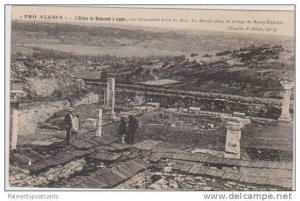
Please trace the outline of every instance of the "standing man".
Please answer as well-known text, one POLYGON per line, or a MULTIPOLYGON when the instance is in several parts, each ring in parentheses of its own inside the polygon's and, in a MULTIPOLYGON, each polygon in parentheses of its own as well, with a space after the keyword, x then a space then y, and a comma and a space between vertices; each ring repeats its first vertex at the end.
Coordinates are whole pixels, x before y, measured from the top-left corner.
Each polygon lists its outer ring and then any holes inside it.
POLYGON ((73 119, 73 123, 72 136, 72 137, 75 141, 78 136, 78 134, 80 126, 79 118, 80 114, 78 111, 73 119))
POLYGON ((128 138, 129 136, 128 142, 129 144, 133 144, 135 141, 135 134, 138 127, 138 120, 132 115, 129 116, 128 131, 128 138))
MULTIPOLYGON (((121 119, 119 127, 119 136, 121 137, 121 141, 124 145, 125 142, 125 138, 127 133, 127 126, 126 119, 125 117, 121 117, 121 119)), ((127 142, 127 139, 126 140, 127 142)))
POLYGON ((71 134, 73 127, 73 110, 74 109, 70 108, 69 107, 68 112, 65 116, 64 120, 66 132, 66 145, 69 145, 69 141, 71 136, 71 134))

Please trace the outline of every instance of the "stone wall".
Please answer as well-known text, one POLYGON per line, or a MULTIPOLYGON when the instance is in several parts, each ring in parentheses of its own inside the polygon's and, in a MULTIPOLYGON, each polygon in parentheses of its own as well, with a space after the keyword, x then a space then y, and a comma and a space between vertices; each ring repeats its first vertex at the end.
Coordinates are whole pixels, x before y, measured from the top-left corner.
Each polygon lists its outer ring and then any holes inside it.
POLYGON ((86 104, 93 104, 98 102, 98 94, 93 93, 89 93, 83 97, 76 99, 72 101, 72 104, 75 106, 86 104))
POLYGON ((29 135, 36 134, 36 130, 37 126, 39 123, 44 121, 55 113, 69 106, 69 102, 67 101, 61 100, 63 101, 55 101, 49 102, 47 101, 43 102, 21 103, 20 105, 19 126, 19 135, 29 135))
MULTIPOLYGON (((69 107, 70 103, 66 100, 62 100, 58 101, 44 101, 38 102, 22 103, 20 104, 19 127, 19 135, 29 135, 36 134, 36 129, 39 123, 39 122, 43 122, 57 112, 65 109, 69 107)), ((93 93, 88 93, 83 97, 76 99, 71 100, 72 104, 72 105, 76 106, 84 104, 90 104, 97 103, 98 101, 98 95, 93 93)))
MULTIPOLYGON (((200 107, 201 110, 208 111, 228 113, 239 112, 245 113, 247 116, 267 118, 278 119, 281 113, 281 104, 280 100, 266 99, 260 99, 254 98, 252 99, 248 97, 240 99, 237 97, 228 96, 230 97, 215 97, 215 94, 211 97, 204 95, 195 95, 186 93, 184 94, 169 93, 163 90, 161 92, 157 91, 146 91, 148 90, 140 91, 140 90, 124 88, 117 87, 116 92, 116 103, 123 103, 129 100, 141 99, 145 102, 159 102, 161 107, 168 108, 179 108, 200 107)), ((102 86, 98 86, 104 91, 105 90, 102 86)))

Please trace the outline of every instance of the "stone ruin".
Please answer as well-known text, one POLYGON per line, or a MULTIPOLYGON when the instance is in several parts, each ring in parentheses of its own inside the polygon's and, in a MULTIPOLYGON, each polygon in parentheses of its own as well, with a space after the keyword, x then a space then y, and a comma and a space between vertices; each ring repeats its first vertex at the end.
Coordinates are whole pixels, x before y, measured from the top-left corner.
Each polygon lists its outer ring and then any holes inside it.
POLYGON ((23 96, 24 96, 25 92, 20 90, 11 90, 11 110, 12 108, 11 115, 11 148, 12 150, 17 149, 18 137, 19 129, 18 131, 19 125, 19 117, 20 113, 19 108, 19 102, 20 102, 19 98, 23 96))
MULTIPOLYGON (((243 113, 234 112, 234 116, 222 116, 221 118, 226 124, 227 133, 226 136, 225 157, 230 158, 240 158, 240 148, 241 130, 245 125, 250 123, 250 120, 245 118, 245 114, 243 113)), ((12 90, 11 93, 13 96, 13 100, 11 100, 12 110, 11 114, 12 118, 11 125, 12 123, 12 149, 16 149, 17 140, 18 132, 18 117, 19 113, 18 108, 18 97, 22 96, 23 92, 12 90)), ((282 112, 280 118, 277 120, 284 121, 291 121, 291 116, 289 112, 291 91, 294 83, 287 81, 282 81, 281 84, 285 91, 283 98, 282 107, 282 112)), ((106 91, 105 94, 105 106, 110 108, 109 114, 110 118, 114 119, 116 118, 114 109, 115 107, 115 78, 108 78, 106 91)), ((87 124, 91 125, 87 127, 93 127, 96 136, 100 137, 102 133, 102 109, 99 109, 97 119, 87 119, 87 124)), ((134 107, 134 110, 138 110, 138 111, 143 113, 152 111, 152 109, 156 110, 160 107, 160 103, 154 102, 149 102, 142 106, 138 107, 134 107)), ((185 112, 193 114, 200 114, 201 108, 197 107, 189 107, 186 111, 183 109, 178 112, 185 112)))
POLYGON ((110 116, 111 118, 115 118, 115 114, 114 110, 115 104, 115 78, 108 78, 107 83, 107 87, 105 95, 105 105, 106 107, 111 109, 110 112, 110 116))
MULTIPOLYGON (((221 115, 220 118, 225 122, 226 130, 226 140, 224 158, 219 160, 221 165, 225 164, 223 160, 227 160, 230 162, 240 161, 242 165, 243 160, 236 160, 241 158, 240 143, 242 131, 241 130, 245 125, 250 124, 250 120, 244 113, 234 112, 233 115, 221 115)), ((212 158, 198 154, 200 158, 193 161, 193 165, 183 160, 184 167, 179 172, 189 174, 187 173, 205 175, 221 178, 221 175, 233 174, 230 169, 227 173, 225 169, 220 170, 215 167, 200 167, 198 162, 205 159, 207 164, 212 164, 217 161, 212 156, 212 158), (197 173, 193 172, 196 168, 197 173)), ((64 167, 50 169, 48 172, 42 173, 42 176, 46 178, 45 185, 53 181, 53 177, 65 177, 64 179, 68 178, 76 172, 80 172, 84 166, 85 160, 81 159, 75 161, 72 157, 73 162, 68 160, 69 163, 64 167), (65 172, 66 168, 68 171, 64 174, 53 174, 59 171, 65 172)), ((172 154, 168 153, 158 153, 161 154, 160 158, 167 160, 165 165, 162 170, 163 173, 172 175, 174 172, 178 171, 181 164, 177 164, 178 160, 182 160, 192 155, 185 156, 181 153, 176 153, 172 154)), ((18 133, 17 125, 19 112, 18 107, 18 98, 22 92, 12 91, 13 98, 12 102, 12 149, 16 149, 18 133)), ((102 137, 100 138, 93 138, 88 142, 85 143, 90 145, 85 149, 89 149, 98 140, 102 142, 98 144, 104 144, 106 135, 102 136, 102 125, 103 121, 102 114, 102 109, 97 109, 97 118, 93 122, 95 129, 94 137, 102 137)), ((281 116, 279 120, 286 121, 290 121, 291 119, 289 112, 290 92, 293 86, 292 83, 282 82, 285 90, 285 94, 283 99, 282 112, 281 116)), ((110 78, 107 83, 106 100, 105 105, 110 108, 110 117, 115 118, 114 106, 115 102, 115 82, 114 78, 110 78)), ((111 152, 103 153, 103 150, 102 150, 93 157, 98 159, 100 162, 104 157, 106 161, 109 155, 113 158, 122 155, 118 150, 112 153, 111 152)), ((153 111, 159 109, 160 105, 159 103, 151 102, 142 107, 136 107, 136 110, 149 111, 153 111)), ((195 115, 197 116, 204 113, 197 107, 191 107, 187 109, 178 109, 180 112, 189 113, 189 115, 195 115)), ((87 151, 77 150, 76 154, 81 157, 91 154, 87 151)), ((130 169, 139 165, 136 161, 132 162, 128 162, 130 169)), ((246 176, 242 176, 237 180, 247 183, 246 176)), ((31 164, 30 161, 31 171, 36 168, 38 163, 31 164)), ((89 180, 79 179, 86 185, 90 185, 89 180)), ((138 150, 141 151, 148 144, 150 143, 142 144, 138 150)), ((106 170, 113 174, 115 169, 106 168, 106 170)), ((151 157, 152 162, 160 157, 151 157)), ((147 169, 146 166, 140 165, 142 170, 147 169)), ((286 186, 290 188, 292 182, 288 182, 286 186)), ((127 162, 120 164, 120 170, 127 162)), ((90 179, 94 178, 94 174, 90 174, 90 179)), ((33 178, 31 183, 35 183, 37 180, 33 178)), ((141 171, 140 169, 132 174, 133 175, 141 171)), ((46 164, 42 160, 41 167, 46 164)), ((115 145, 124 146, 116 144, 117 140, 114 141, 115 145)), ((274 165, 282 165, 278 163, 274 163, 274 165)), ((69 153, 63 153, 63 155, 67 155, 69 153)), ((281 183, 276 185, 281 187, 281 183)), ((265 166, 270 163, 268 162, 263 166, 265 166)), ((70 182, 71 184, 75 184, 75 182, 70 182)), ((53 159, 53 163, 57 162, 53 159)), ((163 159, 161 163, 165 163, 163 159)), ((267 179, 263 182, 267 183, 267 179)), ((271 174, 270 178, 274 176, 271 174)), ((213 128, 215 126, 209 126, 213 128)), ((74 155, 72 152, 70 155, 74 155)), ((128 176, 129 177, 125 179, 132 178, 128 176)), ((258 178, 256 182, 258 184, 258 178)), ((149 188, 154 188, 153 186, 149 188)))
POLYGON ((284 89, 284 94, 282 102, 282 110, 281 115, 279 119, 280 121, 284 121, 289 122, 292 120, 289 110, 290 108, 290 102, 291 90, 293 87, 293 83, 288 81, 283 81, 281 82, 280 82, 284 89))
POLYGON ((222 120, 225 122, 227 131, 226 132, 226 140, 224 157, 227 158, 231 158, 240 159, 240 146, 241 134, 241 130, 246 124, 250 124, 250 119, 232 116, 221 116, 222 120))
POLYGON ((102 135, 102 109, 98 109, 98 115, 97 122, 96 135, 97 137, 101 137, 102 135))

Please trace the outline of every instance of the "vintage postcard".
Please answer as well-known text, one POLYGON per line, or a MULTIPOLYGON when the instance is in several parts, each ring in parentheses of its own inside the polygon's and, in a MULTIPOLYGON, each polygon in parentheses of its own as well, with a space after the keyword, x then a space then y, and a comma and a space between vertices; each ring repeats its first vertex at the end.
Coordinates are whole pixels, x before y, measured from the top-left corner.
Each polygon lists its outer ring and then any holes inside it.
POLYGON ((122 189, 178 191, 183 190, 198 191, 294 191, 294 138, 295 27, 295 12, 293 6, 286 6, 290 9, 270 9, 266 6, 258 6, 257 10, 220 8, 205 9, 195 8, 151 8, 146 6, 142 8, 116 6, 36 5, 26 6, 16 5, 10 7, 7 21, 10 31, 6 38, 10 40, 8 73, 9 87, 9 130, 6 134, 6 178, 6 189, 35 189, 80 190, 122 189))

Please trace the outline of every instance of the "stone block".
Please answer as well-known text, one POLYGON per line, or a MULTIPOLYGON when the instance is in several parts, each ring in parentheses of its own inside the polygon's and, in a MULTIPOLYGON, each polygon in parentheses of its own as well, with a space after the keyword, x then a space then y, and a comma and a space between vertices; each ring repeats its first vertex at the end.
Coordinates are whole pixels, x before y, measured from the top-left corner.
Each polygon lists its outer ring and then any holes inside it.
POLYGON ((149 106, 155 108, 153 109, 158 109, 160 107, 160 103, 154 102, 149 102, 144 105, 149 106))
POLYGON ((286 168, 287 166, 285 162, 282 162, 281 167, 281 169, 288 169, 286 168))
POLYGON ((171 123, 170 127, 173 128, 177 127, 176 126, 176 123, 171 123))
POLYGON ((294 189, 293 188, 293 180, 291 179, 287 179, 289 180, 281 180, 279 185, 282 187, 286 188, 290 190, 294 189))
POLYGON ((265 185, 267 181, 267 177, 266 176, 262 176, 260 177, 259 177, 256 183, 257 184, 261 185, 265 185))
POLYGON ((224 175, 225 171, 220 169, 217 169, 215 175, 215 177, 222 177, 224 175))
POLYGON ((203 187, 203 190, 206 191, 211 191, 213 189, 210 187, 203 187))
MULTIPOLYGON (((268 168, 268 169, 274 169, 275 166, 276 166, 276 162, 273 162, 273 161, 266 161, 266 164, 265 164, 266 168, 268 168), (274 165, 275 165, 275 166, 274 165)), ((280 163, 280 167, 281 167, 281 163, 280 163)))
POLYGON ((251 176, 249 175, 245 175, 245 174, 241 176, 240 181, 241 182, 245 183, 249 183, 251 179, 251 176))
POLYGON ((164 167, 164 172, 167 173, 171 173, 172 171, 172 167, 171 166, 168 166, 164 167))
POLYGON ((177 171, 179 171, 183 168, 184 164, 180 163, 176 163, 173 165, 173 169, 177 171))
POLYGON ((250 161, 241 161, 241 165, 239 166, 243 167, 247 167, 250 166, 252 162, 250 161))
POLYGON ((81 126, 84 128, 90 129, 91 130, 95 130, 97 127, 97 119, 89 118, 85 120, 87 121, 81 126))
POLYGON ((222 177, 222 178, 227 179, 231 179, 231 178, 234 174, 235 173, 225 171, 225 172, 222 177))
POLYGON ((239 181, 242 176, 242 173, 234 173, 230 179, 232 180, 239 181))
POLYGON ((199 161, 200 162, 206 163, 209 162, 211 158, 207 156, 202 156, 199 161))
POLYGON ((281 169, 281 163, 277 162, 276 163, 272 163, 271 167, 275 169, 281 169))
POLYGON ((268 176, 266 183, 266 185, 271 185, 272 186, 276 185, 276 178, 268 176))
POLYGON ((184 167, 180 170, 184 172, 189 172, 189 171, 192 167, 192 165, 188 164, 184 165, 184 167))
POLYGON ((189 173, 194 174, 198 174, 199 165, 194 165, 189 169, 189 173))
POLYGON ((202 110, 198 107, 189 107, 188 112, 192 114, 200 114, 200 110, 202 110))
MULTIPOLYGON (((144 106, 136 106, 132 108, 134 109, 132 110, 134 110, 140 113, 144 113, 147 112, 148 108, 144 106)), ((127 118, 129 114, 127 114, 126 116, 127 118)), ((122 115, 124 113, 123 111, 122 115)), ((121 113, 120 116, 122 116, 121 113)))
POLYGON ((226 183, 223 185, 229 188, 232 188, 232 186, 226 183))
POLYGON ((250 179, 249 183, 256 184, 259 178, 258 176, 251 176, 250 179))
POLYGON ((214 129, 215 127, 215 125, 211 123, 208 123, 207 126, 208 129, 214 129))
POLYGON ((208 168, 203 166, 200 166, 197 173, 201 175, 207 174, 206 173, 208 168))
POLYGON ((236 182, 228 181, 227 182, 228 184, 232 186, 234 186, 238 184, 236 182))
POLYGON ((259 162, 255 162, 254 165, 255 168, 262 168, 266 165, 262 162, 264 161, 257 161, 259 162))
POLYGON ((213 176, 217 175, 216 174, 216 169, 212 169, 210 168, 206 171, 206 175, 213 176))
POLYGON ((242 118, 246 116, 246 114, 245 113, 237 112, 233 112, 233 116, 236 117, 242 117, 242 118))
POLYGON ((286 165, 286 169, 291 170, 293 169, 293 163, 292 162, 288 162, 286 165))

